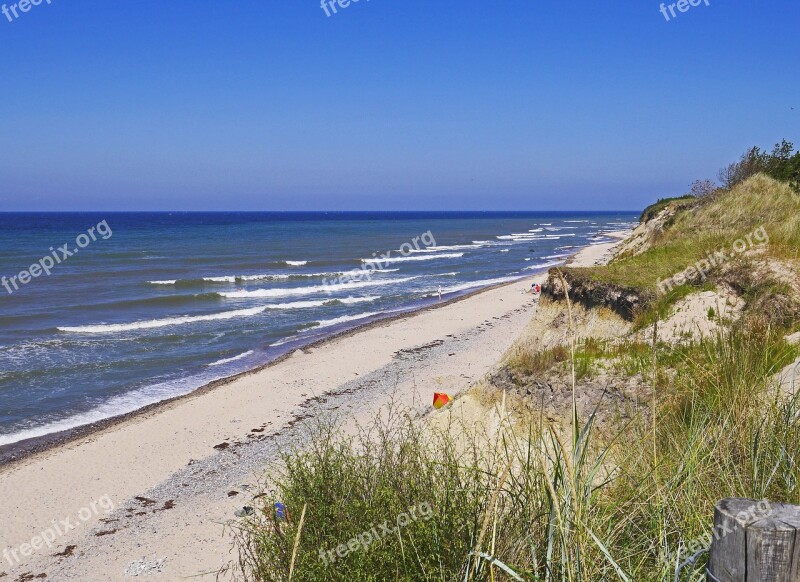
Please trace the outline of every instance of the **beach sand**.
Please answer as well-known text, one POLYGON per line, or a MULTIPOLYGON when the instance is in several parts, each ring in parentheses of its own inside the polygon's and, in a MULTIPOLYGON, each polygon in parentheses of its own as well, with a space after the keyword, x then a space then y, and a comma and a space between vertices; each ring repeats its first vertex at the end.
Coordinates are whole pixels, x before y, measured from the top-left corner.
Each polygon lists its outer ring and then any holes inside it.
POLYGON ((182 399, 0 469, 2 543, 13 550, 69 516, 75 528, 57 537, 52 547, 42 547, 12 567, 6 557, 0 567, 12 580, 23 572, 46 573, 51 580, 128 580, 138 564, 157 579, 172 580, 218 569, 232 560, 231 540, 221 525, 250 500, 248 492, 266 466, 278 458, 278 453, 302 437, 302 426, 316 416, 345 413, 365 423, 391 400, 421 411, 428 409, 434 390, 457 394, 488 373, 528 322, 535 304, 527 280, 485 291, 435 309, 423 311, 303 350, 276 364, 190 398, 182 399), (117 510, 108 515, 92 501, 111 499, 117 510), (71 557, 52 556, 74 545, 71 557))
MULTIPOLYGON (((527 292, 533 277, 486 290, 440 306, 369 326, 299 351, 272 365, 186 397, 150 409, 0 468, 2 547, 8 549, 0 563, 0 579, 5 572, 10 582, 25 573, 46 574, 49 580, 111 581, 131 579, 136 573, 155 580, 178 580, 205 573, 200 579, 214 580, 217 572, 236 559, 227 522, 235 521, 234 511, 251 502, 257 480, 279 460, 280 452, 302 445, 304 430, 318 418, 340 417, 350 426, 366 423, 393 402, 423 414, 430 410, 433 391, 444 391, 455 396, 490 372, 530 321, 536 307, 535 298, 527 292), (105 513, 111 501, 115 511, 105 513)), ((572 263, 589 264, 606 259, 611 247, 597 244, 577 254, 572 263)))
POLYGON ((584 248, 568 260, 565 266, 572 267, 589 267, 607 263, 613 256, 615 250, 632 232, 628 230, 621 230, 602 233, 604 236, 615 239, 615 241, 606 243, 592 245, 584 248))

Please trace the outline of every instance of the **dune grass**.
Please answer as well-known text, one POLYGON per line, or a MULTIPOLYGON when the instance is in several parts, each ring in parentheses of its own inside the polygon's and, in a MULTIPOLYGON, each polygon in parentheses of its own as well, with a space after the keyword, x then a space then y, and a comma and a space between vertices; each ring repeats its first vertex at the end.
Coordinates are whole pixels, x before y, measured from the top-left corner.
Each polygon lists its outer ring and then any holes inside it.
POLYGON ((800 258, 800 195, 787 185, 763 175, 757 175, 732 189, 706 198, 679 201, 680 208, 667 226, 654 242, 653 246, 640 255, 624 257, 605 266, 588 269, 572 269, 593 280, 655 292, 659 281, 678 273, 717 250, 726 250, 729 254, 735 241, 763 226, 769 237, 767 253, 776 257, 794 259, 800 258))
MULTIPOLYGON (((639 300, 632 314, 636 330, 648 327, 655 321, 666 318, 676 302, 691 293, 714 289, 720 282, 736 288, 740 295, 746 295, 749 288, 779 285, 774 277, 758 278, 752 266, 767 259, 777 259, 800 274, 800 194, 788 185, 759 173, 729 190, 721 190, 704 197, 665 200, 654 206, 660 211, 669 206, 675 211, 662 227, 650 235, 647 249, 635 256, 630 250, 620 255, 608 265, 588 268, 561 268, 572 285, 588 283, 587 288, 609 286, 636 296, 639 300), (693 271, 685 282, 672 279, 710 256, 715 260, 704 277, 693 271)), ((776 318, 795 317, 800 306, 789 306, 788 293, 773 288, 772 297, 756 289, 776 318)))
MULTIPOLYGON (((284 456, 284 471, 267 486, 256 513, 239 531, 241 564, 246 580, 286 581, 293 563, 294 581, 353 580, 515 580, 508 570, 525 581, 672 580, 678 557, 705 544, 716 500, 733 495, 800 503, 800 454, 794 444, 800 439, 800 405, 797 398, 781 398, 773 391, 772 376, 797 356, 797 348, 786 344, 780 331, 749 320, 725 333, 677 349, 662 345, 651 359, 659 367, 669 364, 668 375, 652 368, 661 395, 656 408, 634 419, 608 441, 596 442, 591 419, 566 432, 531 422, 509 425, 489 438, 462 426, 432 430, 399 413, 349 438, 330 425, 319 425, 303 448, 284 456), (394 528, 400 515, 423 503, 431 508, 429 519, 417 519, 365 545, 357 542, 384 523, 394 528), (307 507, 296 558, 291 562, 298 524, 275 521, 273 502, 280 501, 297 513, 307 507), (473 556, 476 550, 501 561, 507 571, 473 556), (348 548, 344 557, 336 556, 336 549, 348 548)), ((618 348, 590 346, 598 358, 618 348)))
MULTIPOLYGON (((504 394, 489 424, 497 429, 486 434, 473 426, 426 424, 398 411, 350 436, 331 424, 320 423, 299 449, 285 453, 281 470, 265 483, 254 514, 236 526, 241 577, 248 582, 309 581, 464 581, 588 582, 618 580, 642 582, 673 580, 678 562, 709 544, 714 504, 721 498, 736 496, 800 504, 800 397, 779 392, 774 375, 798 357, 798 347, 786 344, 785 333, 798 329, 798 317, 778 318, 757 307, 713 336, 680 345, 635 341, 613 344, 590 338, 541 352, 516 349, 504 363, 524 376, 543 374, 555 366, 566 366, 576 382, 600 360, 614 361, 618 371, 643 379, 654 395, 651 405, 609 435, 595 430, 592 418, 578 420, 576 406, 565 426, 548 426, 537 415, 524 419, 506 412, 504 394), (274 502, 283 502, 293 514, 305 513, 302 527, 295 515, 288 523, 275 517, 274 502), (407 519, 412 508, 418 508, 417 519, 407 519)), ((758 176, 677 216, 670 234, 641 257, 630 257, 591 275, 644 285, 715 248, 765 224, 774 256, 797 256, 800 232, 797 194, 766 177, 758 176), (748 191, 754 196, 735 207, 727 197, 748 191)), ((777 294, 773 282, 744 283, 748 302, 756 306, 777 294)), ((656 306, 642 326, 656 324, 668 304, 693 289, 688 286, 656 306)), ((703 580, 702 568, 684 572, 682 580, 703 580)))

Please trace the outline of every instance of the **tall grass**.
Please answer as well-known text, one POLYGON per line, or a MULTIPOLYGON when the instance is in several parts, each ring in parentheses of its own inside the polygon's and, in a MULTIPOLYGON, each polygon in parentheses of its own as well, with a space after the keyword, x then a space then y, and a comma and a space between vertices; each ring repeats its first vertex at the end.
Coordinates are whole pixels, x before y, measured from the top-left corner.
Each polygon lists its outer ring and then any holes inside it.
MULTIPOLYGON (((471 426, 422 424, 399 412, 350 436, 323 422, 311 432, 303 448, 285 454, 282 471, 266 484, 255 515, 241 524, 238 534, 242 577, 249 581, 285 581, 293 567, 293 581, 382 580, 591 582, 601 580, 672 581, 678 561, 691 548, 707 544, 715 501, 732 495, 800 504, 800 404, 777 391, 773 375, 797 357, 798 349, 785 343, 782 330, 749 316, 731 328, 687 346, 629 346, 637 361, 636 367, 651 378, 657 393, 651 408, 601 441, 592 418, 578 419, 576 407, 565 426, 550 426, 535 417, 522 419, 507 412, 504 404, 492 412, 494 431, 483 432, 471 426), (413 521, 368 546, 357 547, 332 563, 321 557, 384 522, 395 525, 397 516, 422 502, 433 508, 430 519, 413 521), (296 512, 305 507, 305 523, 298 539, 298 524, 276 521, 272 508, 277 500, 296 512)), ((583 351, 600 358, 626 349, 589 340, 579 344, 571 333, 569 364, 577 381, 576 357, 583 351)))
POLYGON ((709 198, 698 199, 692 203, 682 202, 682 207, 661 232, 651 240, 651 247, 639 255, 622 257, 606 266, 587 269, 572 269, 591 279, 639 289, 655 294, 658 279, 670 278, 716 250, 726 250, 729 254, 735 241, 763 226, 769 237, 768 253, 781 258, 800 258, 800 195, 788 185, 759 174, 730 190, 709 198))
POLYGON ((637 580, 667 580, 675 568, 676 551, 695 539, 707 544, 706 534, 710 531, 714 503, 721 498, 735 496, 772 499, 791 503, 798 501, 798 454, 792 445, 800 435, 800 410, 797 400, 777 393, 772 376, 797 357, 797 349, 786 345, 780 332, 750 321, 742 325, 686 348, 661 347, 664 359, 671 362, 670 373, 663 376, 655 432, 655 457, 644 447, 633 444, 651 439, 651 428, 642 422, 632 424, 625 440, 630 446, 617 449, 620 474, 603 497, 625 516, 619 523, 618 550, 628 554, 625 565, 637 580))

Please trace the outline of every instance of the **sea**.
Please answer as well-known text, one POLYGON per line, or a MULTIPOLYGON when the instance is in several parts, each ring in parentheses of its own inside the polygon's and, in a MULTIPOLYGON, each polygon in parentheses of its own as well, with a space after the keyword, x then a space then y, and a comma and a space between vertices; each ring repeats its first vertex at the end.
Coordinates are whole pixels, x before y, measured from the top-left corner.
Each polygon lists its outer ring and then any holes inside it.
POLYGON ((299 347, 369 322, 425 307, 481 288, 543 274, 585 246, 610 241, 603 233, 628 228, 638 223, 638 214, 630 212, 484 212, 110 213, 1 213, 0 220, 0 446, 55 433, 132 412, 147 405, 189 393, 210 382, 258 367, 299 347))

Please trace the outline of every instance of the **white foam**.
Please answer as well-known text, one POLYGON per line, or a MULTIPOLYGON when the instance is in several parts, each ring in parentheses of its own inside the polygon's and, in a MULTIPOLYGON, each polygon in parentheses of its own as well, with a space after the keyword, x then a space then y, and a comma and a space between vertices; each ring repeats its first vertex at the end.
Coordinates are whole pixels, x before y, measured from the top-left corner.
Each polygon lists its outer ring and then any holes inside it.
POLYGON ((505 253, 509 252, 509 249, 504 249, 500 250, 501 253, 505 253))
POLYGON ((98 334, 103 333, 114 333, 150 329, 209 321, 223 320, 240 317, 251 317, 269 310, 277 310, 300 309, 319 307, 336 302, 347 304, 355 304, 374 301, 381 298, 378 296, 366 296, 364 297, 353 297, 271 304, 247 309, 235 310, 199 316, 182 316, 153 320, 135 322, 124 324, 106 324, 72 327, 58 327, 57 329, 62 332, 98 334))
POLYGON ((158 285, 175 285, 177 282, 177 280, 164 280, 162 281, 148 281, 149 284, 158 285))
MULTIPOLYGON (((271 280, 284 280, 288 279, 293 275, 285 274, 256 274, 254 275, 245 275, 234 277, 234 282, 239 281, 248 281, 271 280)), ((303 277, 306 276, 310 277, 325 276, 325 274, 298 274, 293 276, 303 277)))
POLYGON ((445 253, 443 254, 415 256, 389 257, 384 259, 380 258, 361 259, 364 264, 387 264, 412 261, 423 261, 441 259, 461 258, 465 254, 461 252, 459 253, 445 253))
MULTIPOLYGON (((503 242, 499 242, 495 240, 490 240, 482 241, 471 241, 475 244, 480 244, 480 247, 493 246, 508 246, 512 244, 512 243, 503 242)), ((496 237, 499 238, 501 237, 496 237)))
POLYGON ((523 277, 517 276, 509 276, 505 277, 484 280, 469 282, 441 289, 443 293, 451 293, 480 287, 484 287, 509 282, 519 280, 523 277))
POLYGON ((523 270, 534 270, 543 269, 555 266, 562 265, 565 261, 553 261, 534 265, 523 268, 523 270))
POLYGON ((149 329, 200 322, 230 319, 240 317, 251 317, 264 311, 264 307, 256 307, 247 309, 237 310, 197 316, 183 316, 154 320, 142 321, 124 324, 106 324, 72 327, 58 327, 58 331, 76 333, 111 333, 149 329))
POLYGON ((338 272, 325 272, 323 273, 273 273, 249 275, 243 275, 235 277, 236 281, 243 281, 276 280, 286 280, 292 278, 314 278, 330 276, 336 276, 342 273, 338 272))
POLYGON ((367 277, 375 273, 387 273, 396 272, 400 269, 370 269, 365 266, 360 269, 356 269, 340 273, 338 273, 342 278, 347 277, 353 278, 358 277, 367 277))
POLYGON ((564 254, 560 254, 545 256, 541 258, 545 259, 554 259, 565 258, 571 256, 571 254, 570 253, 566 253, 564 254))
POLYGON ((208 364, 209 367, 213 367, 237 361, 246 357, 253 354, 255 352, 251 350, 244 353, 228 358, 224 359, 208 364))
POLYGON ((333 293, 340 291, 356 289, 365 287, 378 286, 405 282, 418 278, 416 277, 404 277, 406 278, 359 281, 326 285, 321 285, 293 288, 260 289, 250 291, 244 290, 240 290, 232 292, 223 292, 219 294, 224 297, 236 299, 243 298, 268 297, 279 297, 305 295, 328 292, 333 293))
POLYGON ((219 277, 204 277, 203 280, 208 282, 231 283, 235 283, 237 277, 231 276, 223 276, 219 277))
POLYGON ((314 300, 312 301, 302 301, 283 303, 271 304, 264 307, 264 309, 280 310, 313 308, 322 306, 326 304, 326 300, 314 300))
POLYGON ((198 387, 202 385, 224 377, 218 373, 212 374, 208 372, 201 375, 174 380, 145 387, 114 397, 90 411, 74 415, 62 420, 54 421, 39 427, 23 430, 7 435, 0 435, 0 446, 75 428, 132 412, 154 403, 190 393, 198 387))
POLYGON ((290 261, 288 260, 284 263, 290 266, 304 266, 308 264, 308 261, 290 261))
POLYGON ((562 222, 569 223, 587 223, 590 221, 586 220, 565 220, 562 222))
POLYGON ((367 302, 371 302, 377 300, 381 298, 381 296, 365 296, 363 297, 351 297, 332 299, 325 302, 327 304, 338 302, 344 304, 357 304, 367 302))
POLYGON ((315 329, 327 327, 358 320, 378 315, 382 312, 367 312, 361 314, 337 317, 332 319, 317 321, 313 327, 315 329))
POLYGON ((518 233, 513 233, 509 235, 502 235, 498 236, 499 239, 510 240, 517 242, 526 242, 538 240, 558 240, 565 237, 572 237, 576 236, 575 233, 549 234, 518 233))
POLYGON ((448 245, 429 247, 417 249, 412 249, 407 252, 411 254, 416 253, 433 253, 451 251, 468 250, 481 248, 485 246, 485 244, 471 243, 473 244, 448 245))

